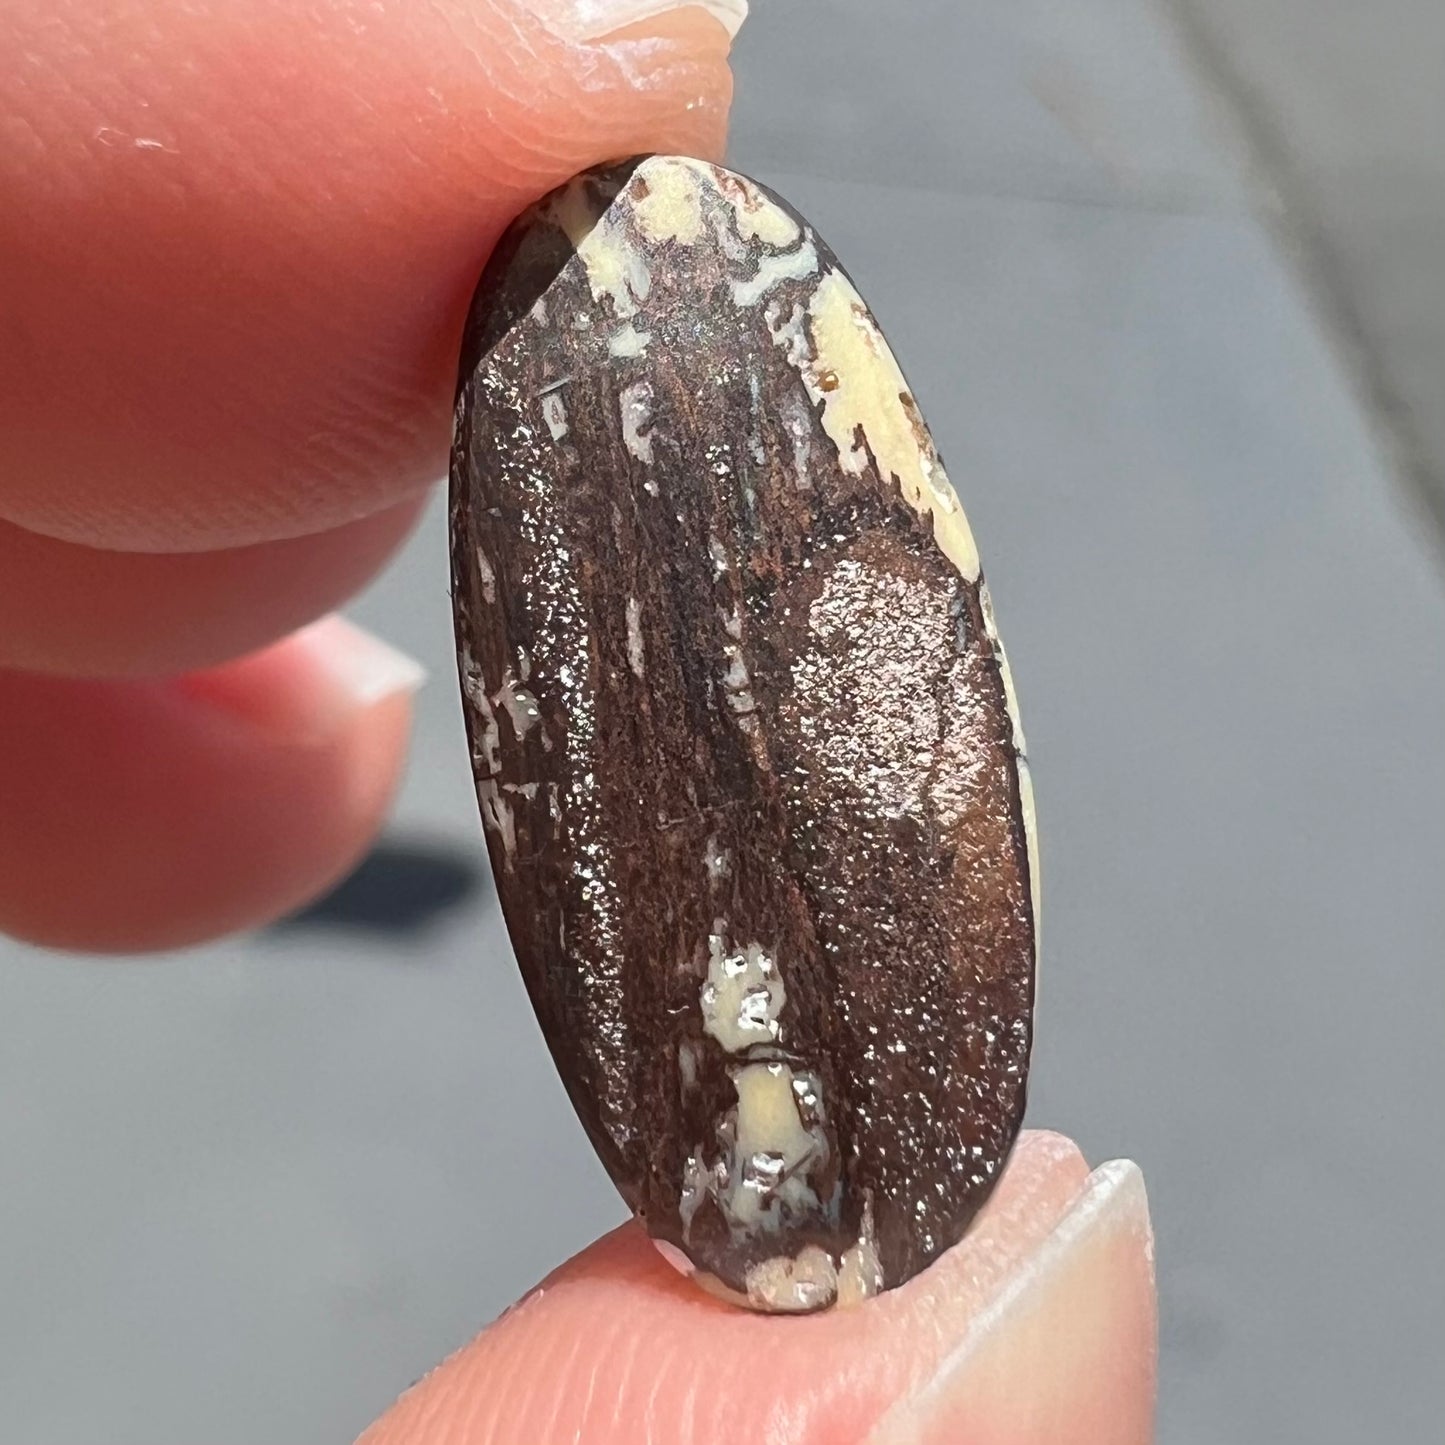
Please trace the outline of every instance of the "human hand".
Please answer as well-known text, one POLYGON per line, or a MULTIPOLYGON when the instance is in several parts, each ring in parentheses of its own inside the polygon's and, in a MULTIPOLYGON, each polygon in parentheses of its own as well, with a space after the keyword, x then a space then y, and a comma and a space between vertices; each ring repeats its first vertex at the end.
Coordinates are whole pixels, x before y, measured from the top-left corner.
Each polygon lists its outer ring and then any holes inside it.
MULTIPOLYGON (((0 12, 0 840, 0 929, 50 945, 119 950, 176 946, 273 919, 342 874, 378 829, 403 759, 414 665, 327 613, 367 580, 401 542, 446 458, 457 338, 470 292, 492 241, 520 206, 588 163, 645 149, 720 154, 728 96, 727 33, 703 7, 662 10, 647 0, 436 0, 424 5, 252 0, 244 6, 176 0, 14 0, 0 12)), ((963 1244, 916 1281, 863 1307, 798 1321, 751 1317, 701 1297, 630 1227, 597 1243, 413 1391, 366 1438, 374 1445, 626 1440, 943 1441, 1139 1442, 1149 1439, 1153 1380, 1153 1303, 1146 1202, 1132 1165, 1088 1169, 1065 1140, 1025 1134, 994 1198, 963 1244)))
POLYGON ((271 919, 315 894, 349 868, 378 828, 402 763, 415 667, 338 621, 295 633, 361 587, 407 535, 428 485, 445 471, 461 320, 490 245, 517 210, 577 168, 649 147, 719 153, 730 89, 727 32, 704 9, 532 0, 433 0, 425 5, 155 0, 16 0, 0 9, 0 670, 0 929, 40 943, 102 950, 182 945, 271 919), (585 37, 631 15, 643 17, 598 45, 585 37))

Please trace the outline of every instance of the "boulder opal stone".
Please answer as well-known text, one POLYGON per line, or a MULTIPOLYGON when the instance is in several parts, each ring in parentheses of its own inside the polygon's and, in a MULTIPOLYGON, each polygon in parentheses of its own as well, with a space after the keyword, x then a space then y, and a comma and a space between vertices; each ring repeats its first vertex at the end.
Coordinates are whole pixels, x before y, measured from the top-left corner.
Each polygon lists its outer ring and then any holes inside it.
POLYGON ((970 528, 896 362, 845 272, 807 223, 765 188, 709 163, 653 156, 583 174, 520 217, 500 243, 480 285, 466 331, 452 469, 452 547, 461 680, 478 797, 502 908, 534 1007, 574 1106, 614 1182, 649 1230, 713 1284, 759 1309, 808 1310, 861 1299, 907 1280, 959 1238, 997 1180, 1022 1119, 1031 1034, 1037 891, 1032 794, 1014 695, 970 528))

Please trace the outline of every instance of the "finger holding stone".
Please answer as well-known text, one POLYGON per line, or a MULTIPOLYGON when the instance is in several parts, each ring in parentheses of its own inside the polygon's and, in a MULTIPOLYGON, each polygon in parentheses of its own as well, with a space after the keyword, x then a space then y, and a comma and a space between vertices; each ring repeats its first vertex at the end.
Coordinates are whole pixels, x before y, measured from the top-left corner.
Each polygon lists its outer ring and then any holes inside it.
POLYGON ((457 349, 468 297, 495 237, 523 205, 587 162, 646 148, 720 152, 731 85, 725 61, 736 3, 674 6, 630 0, 439 0, 427 5, 376 6, 367 0, 118 3, 15 0, 0 10, 0 518, 91 547, 179 551, 242 546, 341 525, 396 504, 445 472, 457 349))
POLYGON ((178 947, 269 921, 319 893, 352 865, 379 829, 400 774, 411 711, 409 696, 422 677, 415 663, 340 619, 328 619, 258 654, 216 669, 159 680, 84 682, 0 669, 0 931, 49 946, 117 951, 178 947))
POLYGON ((344 603, 377 573, 410 533, 425 499, 421 495, 359 521, 314 535, 207 553, 133 553, 83 547, 0 521, 0 666, 71 676, 116 677, 169 674, 209 667, 263 647, 344 603))
POLYGON ((1120 1161, 1090 1172, 1075 1146, 1056 1135, 1026 1131, 994 1195, 963 1242, 905 1286, 860 1305, 802 1318, 762 1317, 712 1300, 663 1262, 640 1229, 626 1226, 583 1252, 408 1393, 362 1439, 361 1445, 519 1445, 566 1439, 589 1445, 663 1438, 702 1445, 752 1439, 799 1445, 1145 1445, 1152 1438, 1156 1325, 1148 1202, 1137 1167, 1120 1161))

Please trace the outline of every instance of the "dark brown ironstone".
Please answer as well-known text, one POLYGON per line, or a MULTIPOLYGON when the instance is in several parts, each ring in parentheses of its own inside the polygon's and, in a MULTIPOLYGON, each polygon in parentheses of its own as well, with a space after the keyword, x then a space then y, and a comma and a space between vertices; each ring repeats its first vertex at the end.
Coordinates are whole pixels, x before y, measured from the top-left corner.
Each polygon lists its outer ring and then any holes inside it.
POLYGON ((479 286, 465 341, 452 468, 452 544, 460 673, 477 790, 501 903, 529 994, 574 1106, 613 1180, 650 1231, 735 1295, 760 1308, 796 1311, 860 1299, 908 1279, 959 1238, 997 1180, 1022 1120, 1031 1034, 1037 881, 1031 792, 1011 684, 967 522, 892 355, 838 262, 800 217, 758 184, 700 161, 654 156, 583 174, 519 218, 501 242, 479 286))

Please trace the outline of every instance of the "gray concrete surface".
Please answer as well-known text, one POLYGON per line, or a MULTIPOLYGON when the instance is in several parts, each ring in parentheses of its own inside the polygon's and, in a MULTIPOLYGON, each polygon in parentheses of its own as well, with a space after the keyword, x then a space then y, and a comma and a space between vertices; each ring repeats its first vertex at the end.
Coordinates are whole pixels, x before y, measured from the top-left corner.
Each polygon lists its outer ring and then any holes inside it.
MULTIPOLYGON (((1160 1439, 1170 1445, 1331 1445, 1427 1439, 1444 1410, 1445 1264, 1438 1242, 1445 914, 1445 589, 1304 292, 1249 209, 1231 157, 1212 140, 1188 68, 1148 0, 911 4, 881 20, 860 0, 839 0, 820 39, 803 4, 761 3, 741 42, 734 159, 795 199, 846 260, 904 357, 980 535, 1035 755, 1045 863, 1045 974, 1030 1120, 1074 1133, 1094 1159, 1129 1153, 1144 1165, 1156 1219, 1163 1321, 1160 1439)), ((550 1266, 621 1215, 553 1079, 485 887, 410 934, 322 925, 243 939, 161 962, 106 964, 0 950, 0 1445, 218 1445, 341 1440, 550 1266)), ((481 859, 450 668, 442 517, 434 511, 404 557, 355 611, 434 669, 393 836, 481 859)))
POLYGON ((1264 185, 1278 199, 1281 239, 1309 283, 1323 325, 1337 338, 1413 503, 1445 533, 1445 148, 1445 6, 1426 0, 1160 0, 1171 9, 1201 70, 1226 102, 1230 119, 1264 185))

